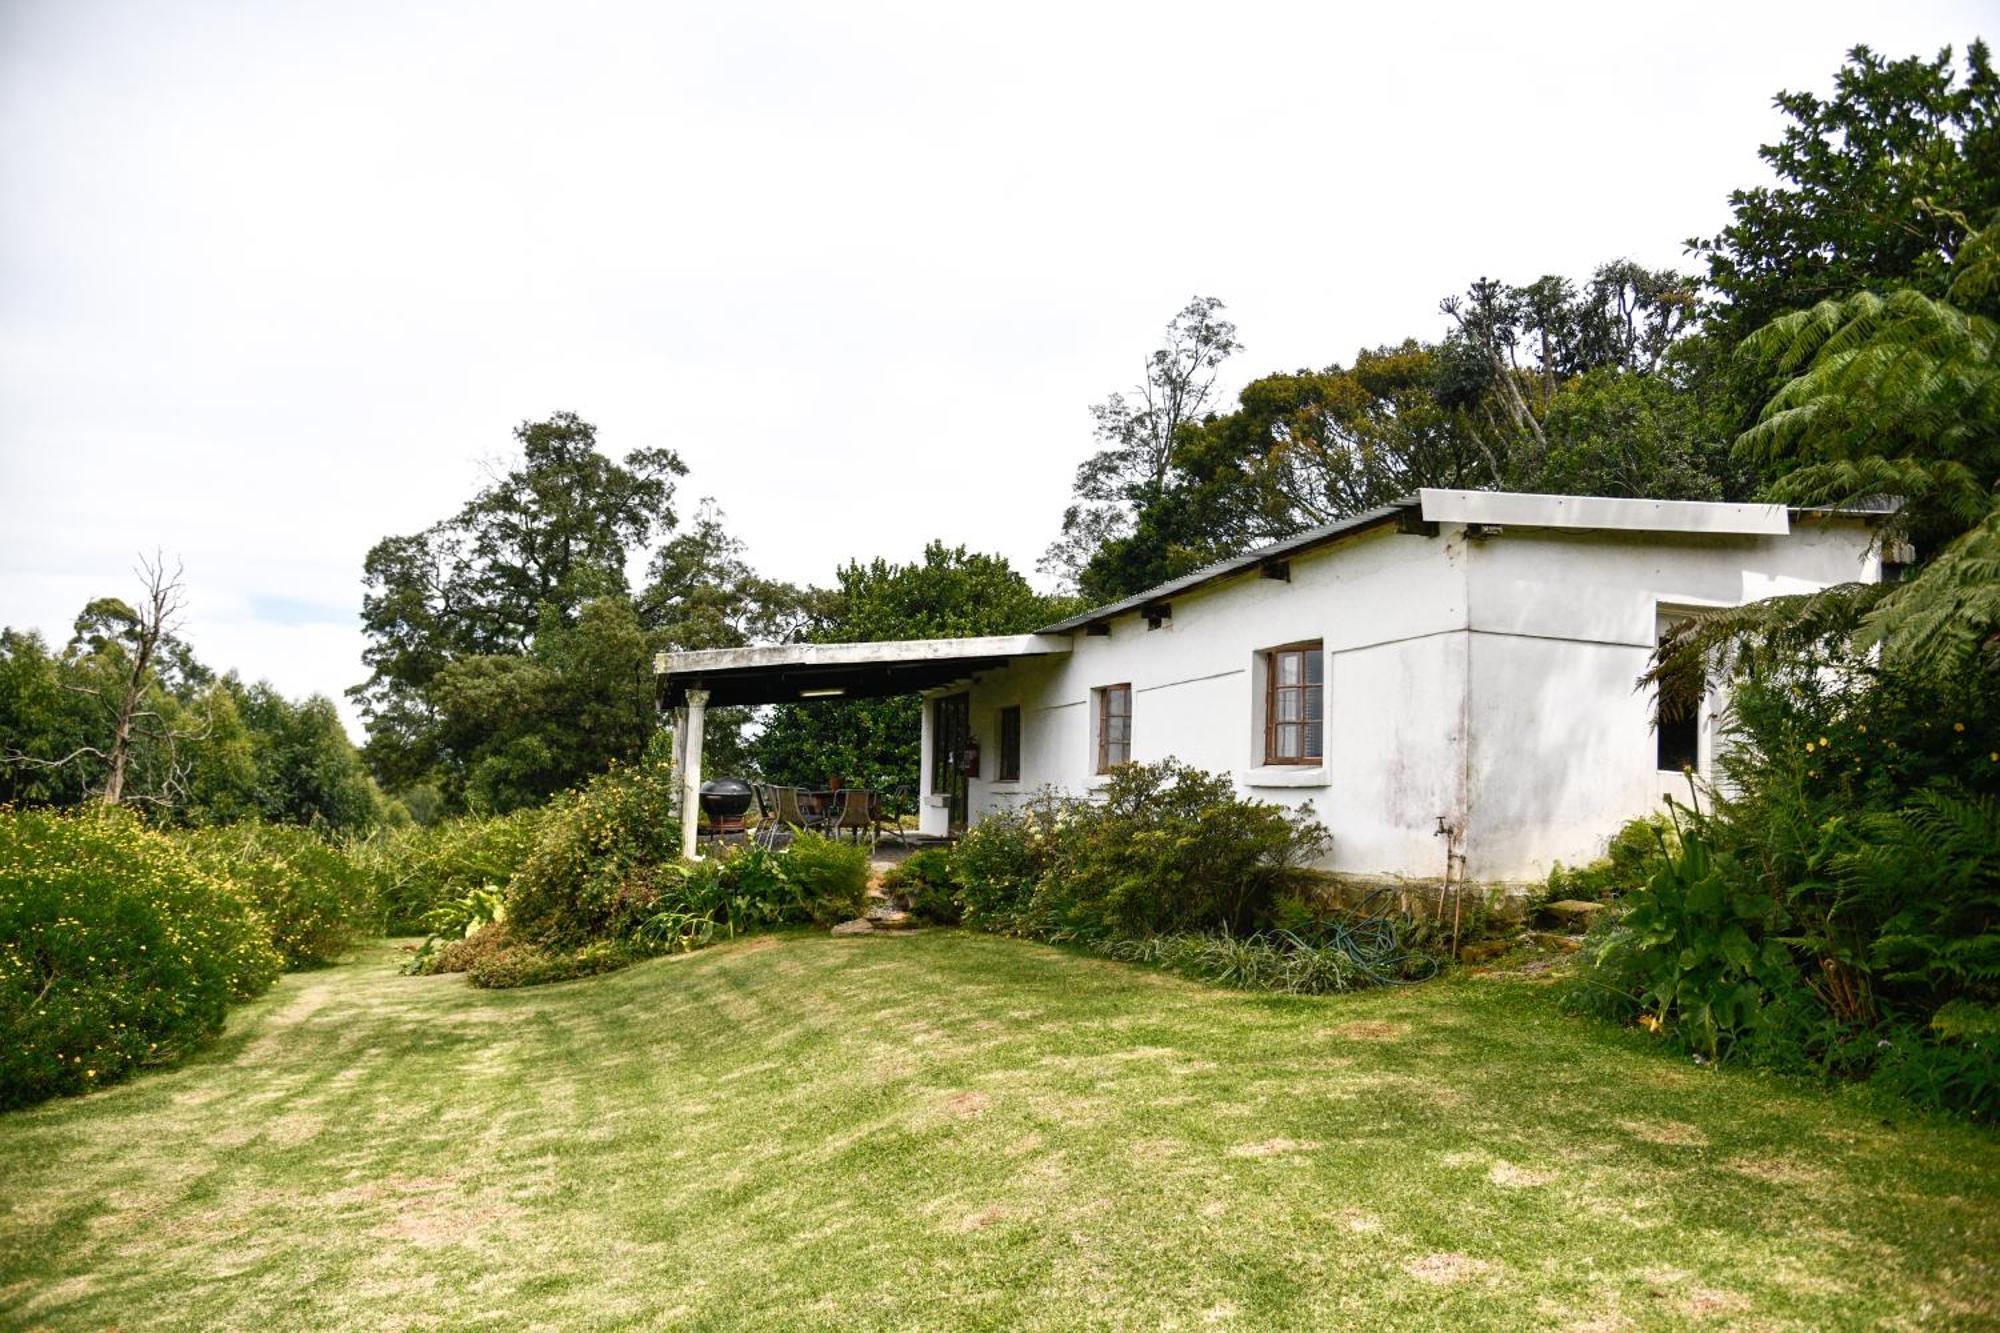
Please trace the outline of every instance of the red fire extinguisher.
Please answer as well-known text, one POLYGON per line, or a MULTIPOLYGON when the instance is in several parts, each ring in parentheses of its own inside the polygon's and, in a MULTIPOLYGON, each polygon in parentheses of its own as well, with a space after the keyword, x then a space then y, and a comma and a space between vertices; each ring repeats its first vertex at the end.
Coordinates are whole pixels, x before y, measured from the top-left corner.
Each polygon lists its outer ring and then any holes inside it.
POLYGON ((980 771, 980 753, 979 744, 976 739, 968 738, 961 749, 959 757, 959 768, 962 775, 968 778, 978 778, 980 771))

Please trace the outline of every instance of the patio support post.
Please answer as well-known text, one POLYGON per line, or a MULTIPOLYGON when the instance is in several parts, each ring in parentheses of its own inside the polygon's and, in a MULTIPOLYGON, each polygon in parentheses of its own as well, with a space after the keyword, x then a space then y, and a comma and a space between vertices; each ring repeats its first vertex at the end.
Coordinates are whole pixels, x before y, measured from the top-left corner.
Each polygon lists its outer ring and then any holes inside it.
POLYGON ((686 693, 685 721, 677 740, 676 749, 680 751, 681 808, 681 850, 684 857, 694 859, 697 855, 698 824, 700 808, 701 765, 706 704, 709 696, 707 689, 688 689, 686 693))
POLYGON ((671 732, 670 749, 670 760, 672 780, 671 798, 674 818, 678 821, 682 815, 682 790, 681 779, 686 762, 687 710, 684 704, 670 710, 669 723, 671 732))

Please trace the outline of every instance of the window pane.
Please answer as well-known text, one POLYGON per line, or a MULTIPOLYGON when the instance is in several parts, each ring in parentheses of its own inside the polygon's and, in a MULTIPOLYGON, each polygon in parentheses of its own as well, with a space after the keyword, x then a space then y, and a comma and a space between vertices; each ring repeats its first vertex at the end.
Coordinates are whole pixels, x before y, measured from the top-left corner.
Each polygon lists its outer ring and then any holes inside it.
POLYGON ((1295 689, 1281 689, 1276 696, 1277 710, 1277 721, 1282 722, 1294 722, 1302 719, 1302 691, 1295 689))
POLYGON ((1323 718, 1323 691, 1321 686, 1311 686, 1302 691, 1305 703, 1304 715, 1307 719, 1317 721, 1323 718))
POLYGON ((1275 731, 1276 757, 1282 759, 1295 759, 1300 757, 1301 731, 1296 725, 1279 726, 1275 731))
POLYGON ((1277 655, 1278 681, 1279 685, 1293 685, 1299 683, 1303 665, 1301 655, 1294 652, 1282 652, 1277 655))
POLYGON ((1324 756, 1323 741, 1323 723, 1316 719, 1307 723, 1304 728, 1305 746, 1305 757, 1319 758, 1324 756))
POLYGON ((1317 685, 1322 684, 1324 671, 1324 654, 1317 645, 1305 653, 1305 679, 1308 684, 1317 685))

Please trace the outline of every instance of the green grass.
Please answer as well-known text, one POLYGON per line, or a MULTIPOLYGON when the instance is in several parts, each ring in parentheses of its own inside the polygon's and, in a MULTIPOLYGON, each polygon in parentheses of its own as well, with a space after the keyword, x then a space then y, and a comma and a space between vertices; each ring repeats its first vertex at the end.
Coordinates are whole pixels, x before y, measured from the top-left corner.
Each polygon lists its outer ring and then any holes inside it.
POLYGON ((196 1060, 99 1093, 0 1118, 0 1327, 933 1327, 1052 1328, 1990 1326, 2000 1306, 2000 1139, 1786 1081, 1699 1070, 1643 1037, 1556 1015, 1546 991, 1525 980, 1470 980, 1319 1000, 1224 993, 1125 965, 998 938, 932 931, 913 938, 770 937, 537 991, 477 992, 457 978, 401 978, 386 947, 346 967, 288 977, 196 1060))

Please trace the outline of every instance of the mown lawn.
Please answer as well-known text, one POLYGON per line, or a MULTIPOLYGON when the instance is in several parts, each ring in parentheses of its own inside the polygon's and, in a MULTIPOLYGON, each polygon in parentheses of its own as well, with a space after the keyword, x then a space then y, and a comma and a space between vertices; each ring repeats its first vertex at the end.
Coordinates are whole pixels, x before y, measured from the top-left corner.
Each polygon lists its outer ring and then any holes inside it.
POLYGON ((1218 992, 1122 965, 989 937, 930 931, 916 938, 771 937, 538 991, 476 992, 456 978, 405 979, 385 945, 350 966, 288 978, 199 1059, 92 1096, 0 1117, 0 1324, 9 1327, 1122 1327, 1890 1327, 1991 1325, 2000 1311, 2000 1142, 1990 1132, 1907 1117, 1782 1081, 1699 1070, 1633 1035, 1558 1016, 1530 980, 1459 980, 1346 998, 1283 999, 1218 992))

